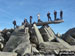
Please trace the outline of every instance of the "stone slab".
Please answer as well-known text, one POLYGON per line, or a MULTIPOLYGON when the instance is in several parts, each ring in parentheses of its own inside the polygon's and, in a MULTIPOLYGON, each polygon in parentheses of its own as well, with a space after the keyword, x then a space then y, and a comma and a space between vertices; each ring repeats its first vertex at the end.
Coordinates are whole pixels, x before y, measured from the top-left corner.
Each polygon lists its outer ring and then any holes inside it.
POLYGON ((17 56, 17 53, 9 52, 0 52, 0 56, 17 56))

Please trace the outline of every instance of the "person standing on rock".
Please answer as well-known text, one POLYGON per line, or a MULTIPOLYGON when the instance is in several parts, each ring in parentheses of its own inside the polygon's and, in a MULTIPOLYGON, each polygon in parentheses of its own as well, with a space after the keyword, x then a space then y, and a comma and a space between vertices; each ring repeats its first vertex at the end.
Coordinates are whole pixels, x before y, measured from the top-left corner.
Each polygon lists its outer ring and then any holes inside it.
POLYGON ((49 22, 49 20, 52 21, 50 16, 50 12, 48 11, 47 15, 48 19, 49 22))
POLYGON ((60 19, 64 19, 62 18, 63 14, 63 11, 61 9, 60 14, 60 19))
POLYGON ((24 25, 26 28, 27 24, 27 19, 25 17, 24 21, 24 25))
POLYGON ((16 20, 13 21, 14 29, 16 28, 16 20))
POLYGON ((30 16, 30 24, 32 24, 32 16, 30 16))
POLYGON ((24 22, 24 31, 27 25, 27 19, 25 17, 24 22))
POLYGON ((57 17, 57 13, 54 9, 54 19, 55 21, 57 17))
POLYGON ((38 22, 42 22, 40 19, 40 14, 39 12, 37 16, 38 18, 38 22))
POLYGON ((24 25, 27 21, 27 20, 25 17, 24 21, 24 25))

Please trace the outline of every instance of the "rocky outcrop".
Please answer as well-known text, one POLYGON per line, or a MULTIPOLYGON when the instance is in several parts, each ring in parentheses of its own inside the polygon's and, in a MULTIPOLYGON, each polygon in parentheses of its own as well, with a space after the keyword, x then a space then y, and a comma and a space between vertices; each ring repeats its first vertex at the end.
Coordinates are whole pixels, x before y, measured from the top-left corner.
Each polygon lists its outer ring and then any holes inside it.
POLYGON ((62 37, 63 39, 64 40, 70 44, 73 45, 75 45, 75 28, 71 28, 73 29, 69 29, 65 34, 64 33, 62 37))
POLYGON ((23 28, 21 27, 17 29, 15 29, 15 30, 10 37, 9 41, 7 42, 4 49, 2 50, 5 52, 16 52, 21 55, 23 55, 27 53, 30 53, 31 51, 31 47, 29 38, 30 38, 28 31, 28 28, 25 28, 25 31, 23 26, 23 28))
MULTIPOLYGON (((75 44, 74 40, 75 41, 74 35, 75 37, 74 33, 75 35, 74 30, 74 28, 69 31, 66 32, 63 36, 63 38, 62 35, 58 34, 57 36, 52 29, 48 25, 44 25, 40 28, 38 28, 36 24, 33 24, 31 28, 31 26, 26 26, 26 27, 23 25, 15 29, 14 30, 11 34, 11 31, 7 31, 7 30, 2 32, 1 34, 3 34, 3 35, 0 35, 0 39, 3 39, 3 36, 4 35, 8 37, 9 37, 9 38, 5 45, 3 50, 1 51, 4 52, 6 55, 6 52, 8 56, 11 54, 8 53, 13 52, 11 55, 12 56, 12 54, 17 53, 17 55, 15 56, 19 55, 17 56, 23 56, 28 55, 29 56, 29 55, 33 56, 38 55, 42 56, 43 54, 43 56, 48 55, 53 55, 58 54, 61 50, 65 50, 63 51, 68 50, 66 51, 71 50, 69 51, 75 50, 75 48, 74 50, 75 46, 71 46, 70 44, 71 44, 75 45, 74 42, 75 44), (60 38, 61 36, 62 38, 60 38)), ((5 41, 7 39, 5 38, 4 38, 5 41)), ((3 55, 3 54, 4 53, 0 54, 3 55)))
POLYGON ((55 34, 52 29, 48 26, 42 26, 40 29, 40 33, 42 34, 44 41, 51 41, 52 40, 56 37, 55 34))

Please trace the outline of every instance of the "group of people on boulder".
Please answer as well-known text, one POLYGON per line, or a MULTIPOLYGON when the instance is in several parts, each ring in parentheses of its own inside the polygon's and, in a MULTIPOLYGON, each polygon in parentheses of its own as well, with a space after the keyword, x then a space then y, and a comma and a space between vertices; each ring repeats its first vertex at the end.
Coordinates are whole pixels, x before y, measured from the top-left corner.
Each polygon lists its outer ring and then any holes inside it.
MULTIPOLYGON (((52 21, 51 18, 50 14, 51 14, 48 10, 47 17, 48 17, 48 21, 52 21)), ((57 20, 57 11, 54 10, 54 20, 57 20)), ((60 19, 62 19, 63 13, 62 9, 60 12, 60 19)))
MULTIPOLYGON (((51 17, 51 13, 48 11, 47 15, 48 19, 48 21, 52 21, 51 17)), ((58 20, 57 15, 57 11, 54 10, 54 21, 57 20, 58 20)), ((22 22, 22 25, 25 25, 25 27, 28 22, 26 18, 25 17, 24 22, 22 22)), ((42 22, 40 18, 40 13, 38 13, 37 18, 38 18, 38 22, 42 22)), ((17 27, 16 22, 16 20, 13 21, 14 29, 17 27)), ((60 19, 62 19, 63 13, 62 9, 60 12, 60 19)), ((32 18, 34 17, 30 16, 30 24, 32 24, 32 18)), ((36 22, 35 21, 35 23, 36 23, 36 22)))

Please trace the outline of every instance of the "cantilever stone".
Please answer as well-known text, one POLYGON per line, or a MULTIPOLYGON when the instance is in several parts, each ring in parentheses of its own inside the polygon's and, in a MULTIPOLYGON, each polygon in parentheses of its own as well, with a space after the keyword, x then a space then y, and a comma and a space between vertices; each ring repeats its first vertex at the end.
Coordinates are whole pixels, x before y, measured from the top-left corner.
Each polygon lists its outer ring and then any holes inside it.
POLYGON ((56 24, 64 22, 63 20, 54 20, 56 21, 52 21, 44 22, 39 22, 35 24, 38 26, 40 26, 50 24, 56 24))

